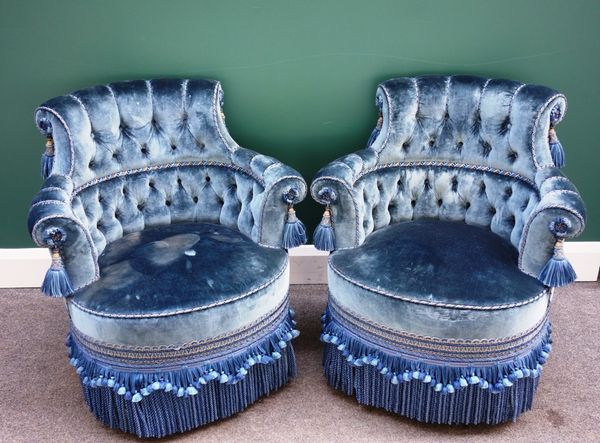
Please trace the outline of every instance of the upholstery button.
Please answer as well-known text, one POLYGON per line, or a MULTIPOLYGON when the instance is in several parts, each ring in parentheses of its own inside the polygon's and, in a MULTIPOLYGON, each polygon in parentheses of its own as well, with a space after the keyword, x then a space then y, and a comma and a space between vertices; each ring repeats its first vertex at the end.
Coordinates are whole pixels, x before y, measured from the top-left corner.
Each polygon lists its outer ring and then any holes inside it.
POLYGON ((177 180, 177 184, 181 186, 182 185, 182 181, 180 177, 178 177, 177 180))
POLYGON ((430 139, 429 144, 430 147, 433 147, 435 144, 435 139, 430 139))
POLYGON ((407 141, 402 144, 402 148, 406 151, 410 146, 410 142, 407 141))
POLYGON ((437 205, 439 206, 442 206, 443 202, 442 199, 438 199, 437 201, 437 205))
POLYGON ((143 145, 141 149, 141 153, 144 155, 147 155, 148 151, 147 147, 145 146, 147 145, 143 145))
POLYGON ((416 206, 416 200, 412 199, 414 200, 411 200, 411 206, 414 207, 416 206))
POLYGON ((203 142, 199 141, 196 142, 196 143, 199 148, 201 149, 205 148, 205 144, 203 142))
POLYGON ((506 188, 505 190, 505 194, 507 198, 511 197, 513 192, 512 189, 513 188, 506 188))
POLYGON ((195 195, 192 199, 194 203, 197 203, 198 201, 198 197, 196 196, 195 195))
POLYGON ((171 202, 170 200, 166 200, 165 203, 166 206, 171 206, 171 202))
POLYGON ((451 187, 452 191, 456 192, 457 190, 458 184, 458 180, 456 176, 454 176, 451 181, 451 187))
POLYGON ((471 207, 471 203, 470 202, 466 202, 464 206, 466 208, 464 209, 469 209, 471 207))
POLYGON ((457 149, 460 150, 462 149, 464 145, 463 141, 458 141, 456 145, 457 149))
POLYGON ((205 179, 206 182, 210 182, 211 180, 209 176, 206 176, 205 179))
POLYGON ((155 186, 154 182, 153 181, 149 181, 148 185, 150 188, 154 188, 155 186))
POLYGON ((137 207, 138 210, 141 211, 144 209, 144 205, 142 204, 138 204, 137 207))
POLYGON ((176 145, 172 144, 174 145, 171 145, 171 148, 173 151, 177 149, 176 145))

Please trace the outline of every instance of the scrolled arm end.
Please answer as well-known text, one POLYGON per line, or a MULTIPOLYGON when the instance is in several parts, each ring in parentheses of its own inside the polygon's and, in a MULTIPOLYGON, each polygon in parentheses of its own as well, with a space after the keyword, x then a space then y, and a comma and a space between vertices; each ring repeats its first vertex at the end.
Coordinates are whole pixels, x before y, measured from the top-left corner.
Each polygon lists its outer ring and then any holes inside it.
POLYGON ((60 258, 72 285, 75 290, 87 285, 97 279, 99 275, 97 259, 97 253, 87 229, 73 213, 70 204, 68 189, 60 186, 59 178, 53 176, 46 181, 30 207, 28 218, 28 228, 33 241, 40 247, 48 248, 55 253, 60 253, 60 258))
POLYGON ((519 266, 522 271, 537 278, 551 258, 556 255, 557 242, 561 248, 564 240, 575 238, 583 232, 586 221, 586 213, 585 206, 579 194, 573 185, 566 177, 556 170, 554 172, 543 171, 544 177, 537 182, 541 192, 541 200, 531 213, 524 227, 520 243, 519 266))

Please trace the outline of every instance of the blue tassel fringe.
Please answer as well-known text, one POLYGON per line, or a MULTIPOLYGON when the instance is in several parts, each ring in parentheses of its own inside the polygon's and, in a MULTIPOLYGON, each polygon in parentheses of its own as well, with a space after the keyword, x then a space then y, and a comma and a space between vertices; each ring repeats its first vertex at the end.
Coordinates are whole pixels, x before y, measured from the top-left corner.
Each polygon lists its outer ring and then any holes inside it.
POLYGON ((139 437, 161 437, 178 432, 183 432, 235 414, 245 409, 261 397, 280 388, 296 375, 295 355, 291 340, 299 335, 292 317, 294 313, 290 309, 290 315, 276 330, 259 342, 222 360, 209 362, 200 366, 155 372, 139 372, 114 369, 99 362, 81 348, 70 334, 66 340, 72 363, 80 377, 85 399, 91 410, 100 421, 112 428, 135 434, 139 437))
POLYGON ((52 266, 47 272, 41 287, 41 291, 46 295, 53 297, 64 297, 70 295, 74 292, 68 275, 63 267, 56 267, 52 266))
POLYGON ((315 230, 313 237, 314 242, 314 246, 319 250, 326 251, 333 251, 335 248, 335 235, 333 227, 331 223, 331 213, 329 207, 325 211, 322 218, 320 223, 315 230))
POLYGON ((555 139, 556 140, 550 143, 550 150, 552 158, 554 165, 558 168, 562 168, 566 165, 565 156, 564 150, 559 140, 555 139))
POLYGON ((577 277, 575 271, 569 261, 564 256, 558 258, 554 257, 550 258, 541 271, 538 278, 544 285, 552 287, 560 287, 565 286, 575 281, 577 277))
POLYGON ((288 217, 284 227, 282 243, 282 247, 285 249, 289 249, 297 247, 306 243, 307 241, 306 229, 303 223, 297 218, 294 210, 291 207, 288 213, 288 217))
POLYGON ((495 424, 516 419, 521 413, 531 409, 539 377, 551 349, 551 328, 549 322, 543 339, 527 354, 507 363, 484 367, 463 367, 432 364, 391 355, 354 335, 336 323, 326 313, 323 317, 324 329, 321 339, 326 344, 323 359, 324 371, 330 385, 348 395, 354 395, 359 403, 380 408, 427 423, 454 424, 495 424))
POLYGON ((324 251, 331 251, 335 250, 335 236, 333 228, 331 224, 325 224, 320 223, 317 227, 314 233, 314 244, 316 249, 324 251))
POLYGON ((45 153, 41 155, 41 176, 45 179, 49 177, 52 171, 54 158, 54 155, 49 155, 45 153))
POLYGON ((367 142, 367 148, 371 146, 379 135, 380 131, 380 127, 375 127, 370 135, 370 136, 367 142))

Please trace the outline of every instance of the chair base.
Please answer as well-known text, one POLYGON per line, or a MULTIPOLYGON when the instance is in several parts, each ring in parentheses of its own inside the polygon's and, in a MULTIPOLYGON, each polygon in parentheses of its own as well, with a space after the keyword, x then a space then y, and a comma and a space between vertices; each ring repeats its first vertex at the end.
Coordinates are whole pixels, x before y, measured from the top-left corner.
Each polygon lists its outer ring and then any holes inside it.
POLYGON ((358 367, 348 363, 334 345, 326 344, 324 362, 326 379, 332 387, 356 398, 358 403, 383 409, 421 422, 454 425, 496 424, 515 420, 522 413, 532 408, 534 396, 540 379, 529 377, 515 381, 512 386, 499 393, 494 393, 489 389, 483 389, 478 385, 470 385, 451 394, 436 393, 432 386, 416 380, 394 384, 380 374, 376 367, 369 365, 358 367))
POLYGON ((476 340, 456 342, 456 340, 416 336, 400 331, 384 330, 349 321, 349 315, 330 302, 323 318, 323 332, 320 339, 325 343, 323 362, 325 375, 331 386, 349 395, 355 396, 359 403, 384 409, 422 422, 444 424, 497 424, 515 419, 522 413, 531 409, 542 369, 551 349, 551 327, 547 318, 535 328, 520 336, 497 341, 476 340))
POLYGON ((291 343, 281 353, 281 358, 269 364, 258 364, 249 369, 244 379, 234 384, 221 383, 216 379, 199 388, 197 394, 178 396, 172 392, 156 391, 145 400, 136 403, 126 400, 123 395, 118 395, 115 390, 108 387, 95 387, 82 383, 84 398, 90 409, 97 419, 107 426, 142 437, 164 437, 175 433, 188 431, 231 416, 244 410, 260 398, 266 396, 284 386, 295 373, 295 355, 291 343))
POLYGON ((296 330, 293 310, 288 310, 287 301, 261 321, 227 336, 220 336, 209 342, 170 347, 135 347, 129 349, 92 340, 72 327, 67 341, 71 362, 79 375, 85 399, 92 413, 107 426, 144 437, 162 437, 179 432, 184 432, 230 416, 242 411, 260 398, 284 386, 296 373, 295 353, 291 341, 300 333, 296 330))

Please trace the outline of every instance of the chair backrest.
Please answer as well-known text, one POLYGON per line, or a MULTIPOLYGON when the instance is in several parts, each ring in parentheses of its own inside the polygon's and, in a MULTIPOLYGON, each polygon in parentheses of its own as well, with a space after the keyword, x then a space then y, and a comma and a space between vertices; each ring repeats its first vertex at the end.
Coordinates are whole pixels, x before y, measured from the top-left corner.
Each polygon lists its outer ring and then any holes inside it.
POLYGON ((219 82, 210 80, 162 80, 120 82, 86 89, 47 101, 36 110, 36 123, 43 133, 53 138, 55 149, 51 174, 65 176, 73 183, 72 210, 86 225, 99 253, 109 243, 129 232, 141 230, 145 227, 187 221, 205 221, 231 226, 252 237, 256 222, 251 197, 264 189, 262 178, 253 172, 248 156, 251 151, 239 148, 229 135, 221 111, 223 95, 219 82))
POLYGON ((354 184, 354 193, 363 196, 364 207, 360 238, 364 239, 370 232, 392 223, 421 218, 436 218, 486 226, 518 247, 525 221, 540 200, 535 175, 543 168, 554 168, 548 140, 550 127, 561 120, 567 110, 564 96, 546 87, 507 81, 464 76, 447 77, 396 78, 382 83, 377 90, 376 101, 382 116, 381 130, 370 146, 360 153, 363 169, 354 184))

